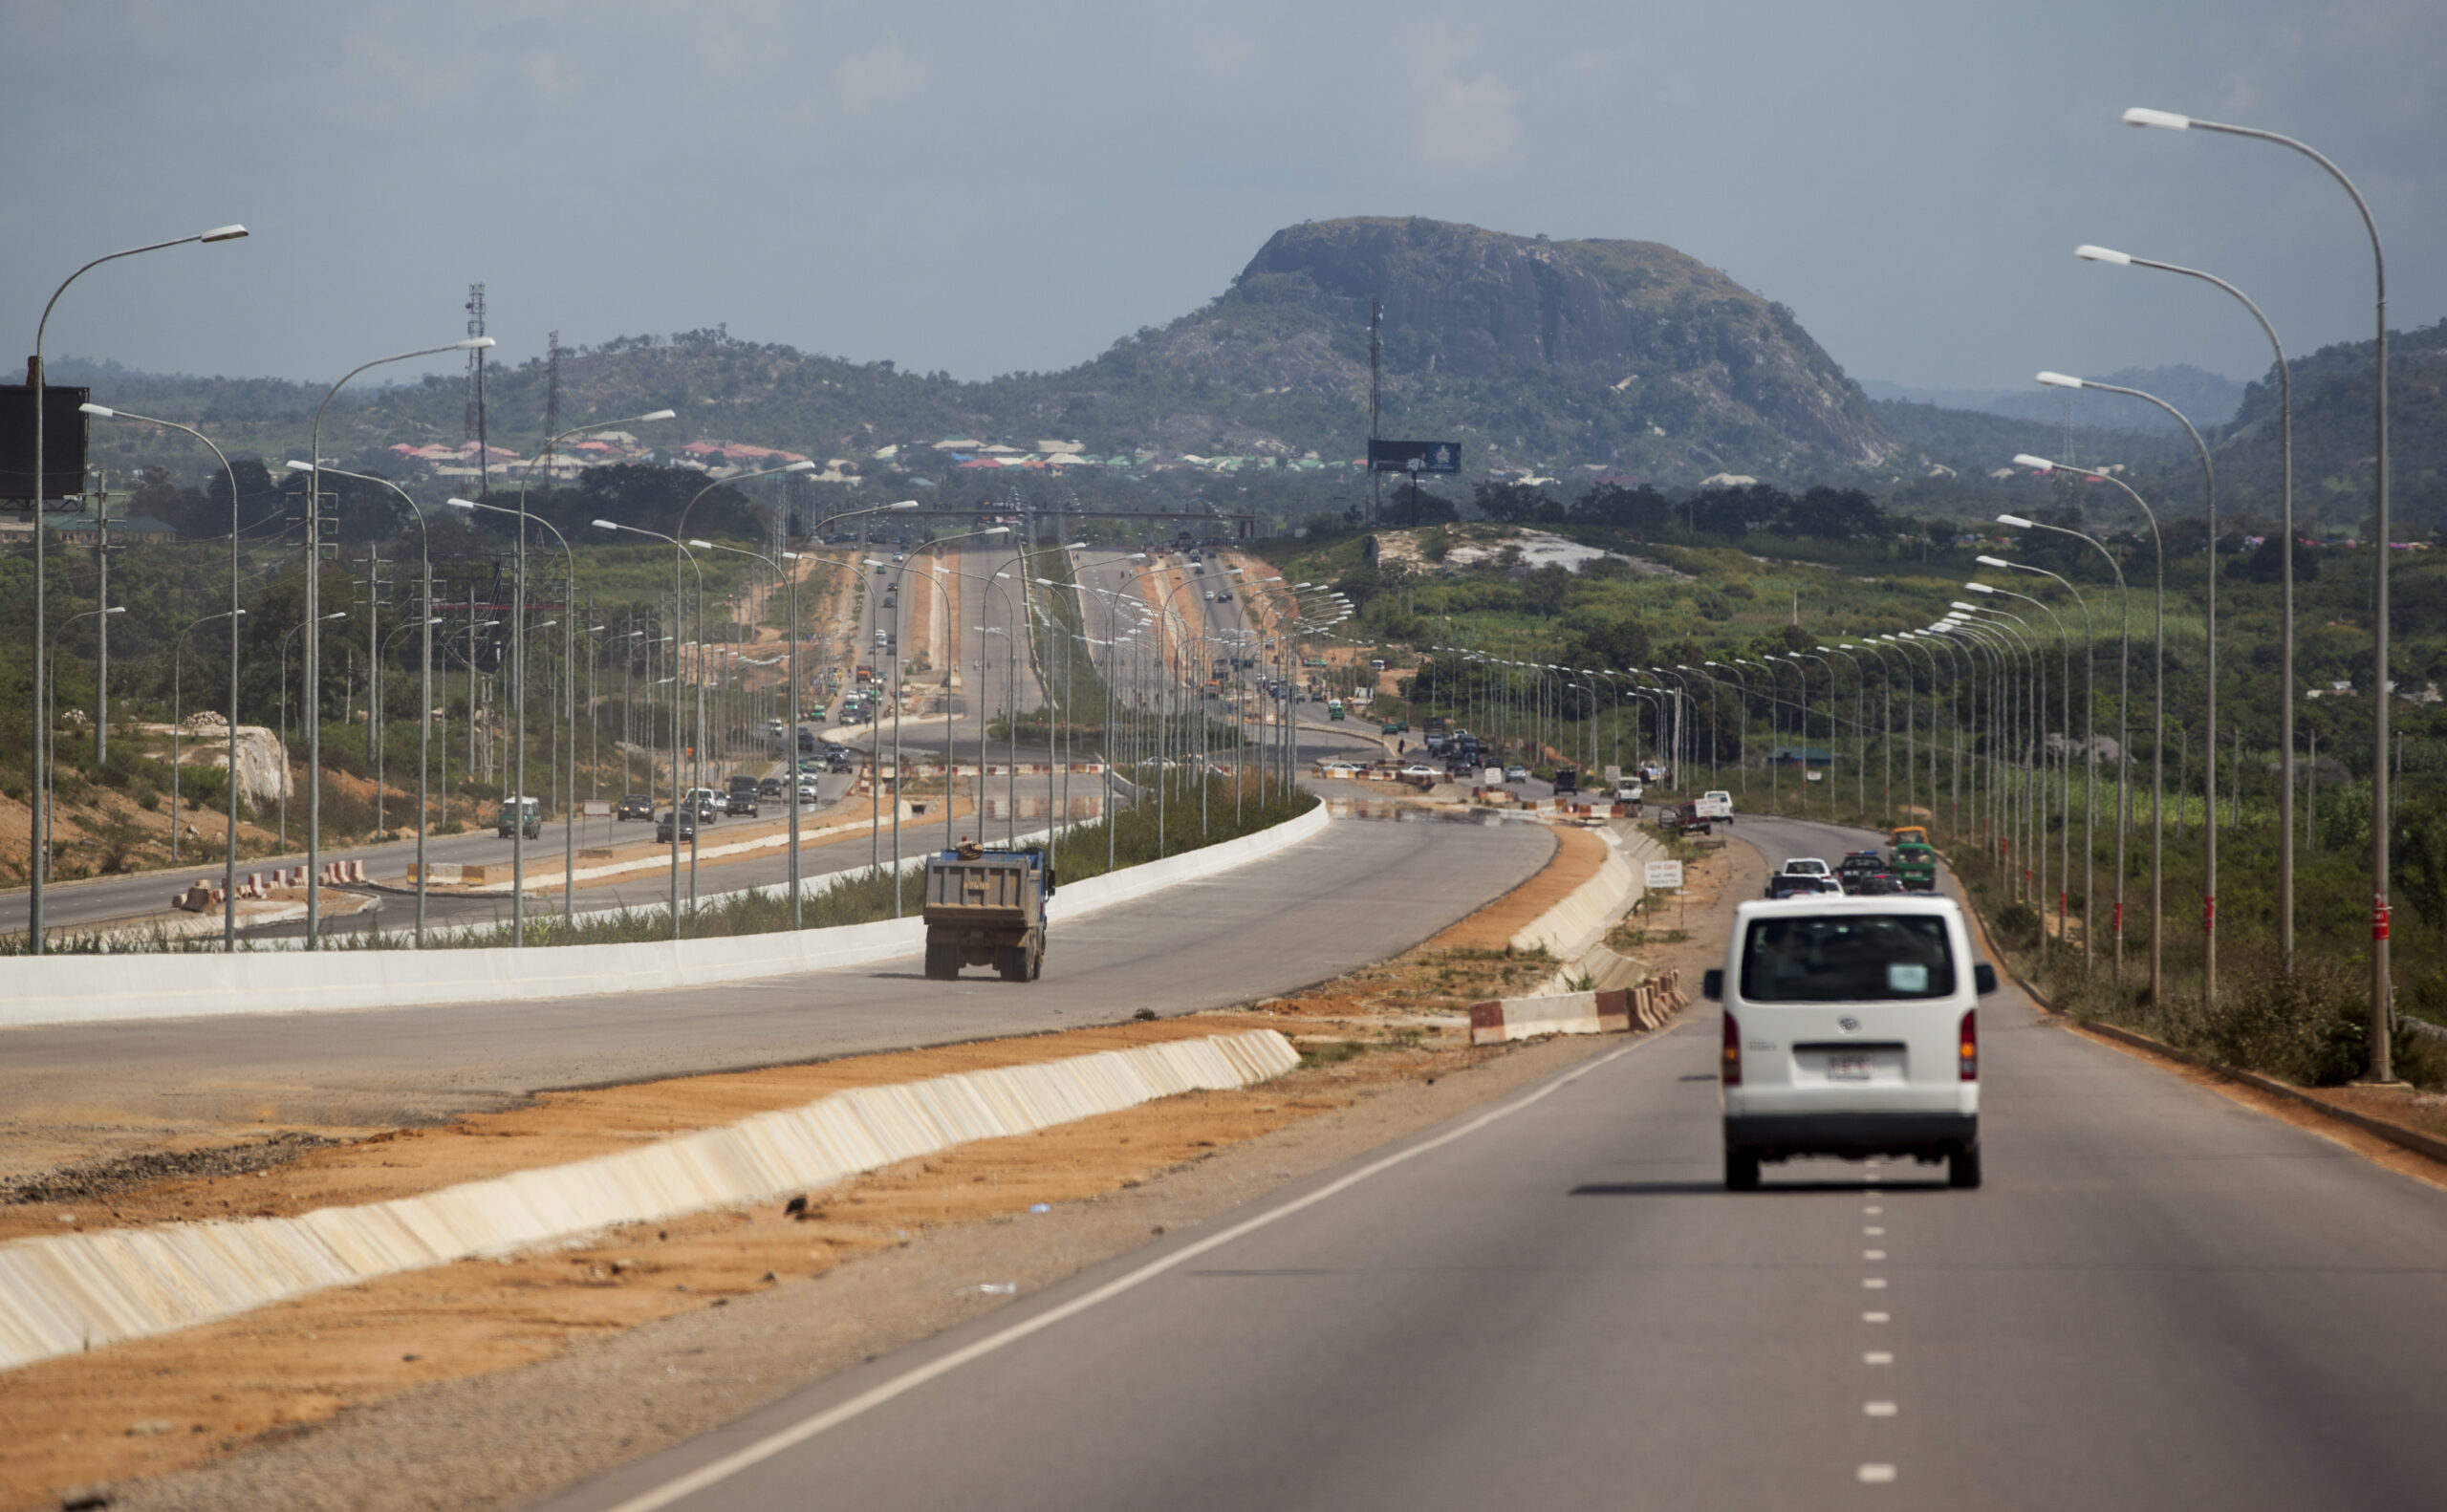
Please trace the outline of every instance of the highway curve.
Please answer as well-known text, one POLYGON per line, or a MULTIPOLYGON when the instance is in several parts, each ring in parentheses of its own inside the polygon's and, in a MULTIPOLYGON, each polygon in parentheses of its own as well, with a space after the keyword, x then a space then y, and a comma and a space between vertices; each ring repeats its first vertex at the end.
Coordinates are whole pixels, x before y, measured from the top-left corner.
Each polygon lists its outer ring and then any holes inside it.
POLYGON ((1111 1022, 1146 1007, 1167 1015, 1265 998, 1397 953, 1519 884, 1545 863, 1555 842, 1544 828, 1516 824, 1346 822, 1282 854, 1055 926, 1042 981, 1021 986, 974 971, 956 983, 926 982, 914 956, 905 961, 685 991, 328 1014, 258 1015, 0 1030, 0 1109, 28 1121, 73 1110, 75 1121, 241 1119, 378 1127, 444 1118, 554 1088, 606 1084, 1111 1022))
MULTIPOLYGON (((1525 1095, 1318 1176, 810 1389, 549 1503, 557 1512, 869 1505, 1095 1508, 1873 1507, 2304 1509, 2436 1505, 2436 1420, 2447 1393, 2447 1195, 2051 1025, 2010 986, 1982 1006, 1986 1188, 1951 1192, 1935 1167, 1774 1166, 1755 1196, 1721 1190, 1712 1012, 1549 1079, 1525 1095)), ((1767 854, 1838 854, 1854 838, 1821 825, 1744 820, 1734 832, 1767 854)))

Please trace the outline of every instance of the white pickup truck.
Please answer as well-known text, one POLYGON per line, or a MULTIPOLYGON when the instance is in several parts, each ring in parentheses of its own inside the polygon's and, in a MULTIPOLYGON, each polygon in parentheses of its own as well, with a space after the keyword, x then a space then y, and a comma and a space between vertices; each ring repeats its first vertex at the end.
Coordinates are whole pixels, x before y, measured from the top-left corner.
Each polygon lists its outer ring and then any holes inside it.
POLYGON ((1695 801, 1698 815, 1702 818, 1730 825, 1733 821, 1733 802, 1731 794, 1727 790, 1712 789, 1704 792, 1695 801))

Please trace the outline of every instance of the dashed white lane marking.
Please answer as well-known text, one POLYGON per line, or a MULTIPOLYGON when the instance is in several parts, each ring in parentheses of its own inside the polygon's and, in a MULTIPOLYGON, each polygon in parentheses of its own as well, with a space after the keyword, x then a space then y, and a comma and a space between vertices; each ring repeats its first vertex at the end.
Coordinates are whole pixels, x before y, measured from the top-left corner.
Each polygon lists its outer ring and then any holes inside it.
POLYGON ((1864 1249, 1863 1254, 1864 1261, 1882 1261, 1887 1258, 1887 1252, 1882 1249, 1864 1249))
POLYGON ((1884 1227, 1880 1225, 1865 1225, 1862 1231, 1865 1237, 1883 1237, 1885 1233, 1884 1227))
POLYGON ((1883 1211, 1882 1206, 1874 1205, 1864 1206, 1863 1213, 1868 1216, 1882 1216, 1883 1211))
POLYGON ((1888 1284, 1885 1278, 1864 1278, 1862 1284, 1863 1289, 1886 1289, 1888 1284))
POLYGON ((1867 1324, 1887 1324, 1890 1320, 1890 1314, 1883 1311, 1865 1311, 1862 1315, 1862 1321, 1867 1324))
POLYGON ((1889 1351, 1866 1351, 1863 1356, 1864 1364, 1873 1366, 1891 1365, 1895 1356, 1889 1351))
POLYGON ((1892 1417, 1896 1415, 1897 1409, 1896 1404, 1891 1401, 1870 1401, 1865 1403, 1863 1409, 1866 1415, 1873 1417, 1892 1417))
POLYGON ((1896 1480, 1896 1469, 1893 1464, 1873 1463, 1863 1463, 1857 1467, 1856 1478, 1859 1482, 1875 1484, 1892 1483, 1896 1480))

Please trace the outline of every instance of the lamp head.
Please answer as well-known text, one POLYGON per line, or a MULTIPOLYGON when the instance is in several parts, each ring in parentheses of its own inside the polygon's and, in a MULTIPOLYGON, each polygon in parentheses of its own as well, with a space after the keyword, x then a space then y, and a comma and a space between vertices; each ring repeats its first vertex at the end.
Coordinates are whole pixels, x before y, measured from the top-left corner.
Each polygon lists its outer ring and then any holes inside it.
POLYGON ((617 531, 623 528, 617 522, 599 518, 591 521, 591 525, 595 528, 617 531))
POLYGON ((2121 120, 2128 125, 2173 130, 2189 130, 2193 123, 2192 119, 2185 115, 2144 107, 2129 107, 2121 114, 2121 120))
POLYGON ((2004 560, 1985 554, 1975 557, 1976 562, 1982 565, 2010 570, 2014 565, 2004 560))
POLYGON ((920 502, 913 499, 892 503, 883 507, 885 511, 913 510, 920 508, 920 502))
POLYGON ((2017 529, 2026 529, 2035 528, 2033 522, 2025 518, 2008 513, 2002 513, 1996 517, 1997 522, 2017 529))
POLYGON ((665 421, 676 418, 676 410, 664 408, 639 416, 637 421, 641 422, 665 421))
POLYGON ((104 616, 122 614, 126 612, 126 606, 122 605, 104 607, 100 612, 104 616))
POLYGON ((2129 266, 2134 261, 2132 256, 2121 251, 2090 244, 2083 244, 2075 248, 2075 255, 2082 260, 2107 264, 2114 266, 2129 266))
POLYGON ((709 541, 692 538, 688 540, 686 544, 693 549, 704 550, 714 550, 714 544, 709 541))
POLYGON ((1995 588, 1978 581, 1971 581, 1964 585, 1967 590, 1985 594, 1995 594, 2000 591, 1995 588))
POLYGON ((2043 371, 2035 375, 2036 381, 2043 386, 2074 388, 2078 389, 2088 386, 2083 378, 2051 371, 2043 371))
POLYGON ((796 473, 813 470, 817 464, 812 461, 803 460, 787 464, 781 471, 788 473, 796 473))
POLYGON ((2052 471, 2057 466, 2051 460, 2030 454, 2018 454, 2012 459, 2015 465, 2026 467, 2041 471, 2052 471))
POLYGON ((1979 606, 1963 601, 1950 601, 1949 607, 1963 614, 1967 615, 1976 611, 1979 606))
POLYGON ((79 405, 79 412, 99 418, 116 418, 116 411, 107 407, 87 402, 79 405))
POLYGON ((247 238, 250 234, 243 225, 233 224, 213 228, 200 234, 198 240, 206 245, 247 238))
POLYGON ((479 336, 463 339, 450 344, 450 349, 466 351, 478 351, 492 348, 496 343, 495 339, 488 336, 479 336))
MULTIPOLYGON (((478 502, 457 497, 452 497, 445 500, 446 507, 470 511, 480 508, 478 502)), ((597 521, 596 524, 612 529, 619 528, 603 521, 597 521)))

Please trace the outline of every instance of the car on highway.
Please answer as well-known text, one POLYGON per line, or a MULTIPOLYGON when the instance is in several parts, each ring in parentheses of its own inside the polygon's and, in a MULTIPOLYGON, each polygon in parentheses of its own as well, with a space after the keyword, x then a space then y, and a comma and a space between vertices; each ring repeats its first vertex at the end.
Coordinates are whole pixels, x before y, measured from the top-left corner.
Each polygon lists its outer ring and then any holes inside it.
POLYGON ((654 801, 649 794, 629 794, 620 799, 616 808, 615 815, 616 821, 638 820, 651 821, 655 816, 654 801))
MULTIPOLYGON (((657 817, 657 844, 675 844, 675 836, 672 811, 666 810, 657 817)), ((677 837, 680 842, 693 839, 696 833, 696 820, 690 811, 683 809, 680 813, 677 837)))
POLYGON ((760 798, 778 798, 782 796, 785 784, 779 776, 768 776, 758 781, 756 790, 760 798))
POLYGON ((1856 884, 1848 890, 1855 896, 1901 896, 1908 891, 1903 879, 1892 874, 1882 872, 1862 877, 1856 884))
POLYGON ((1832 875, 1832 870, 1821 857, 1788 857, 1780 870, 1787 875, 1820 876, 1832 875))
POLYGON ((494 825, 498 837, 503 840, 511 839, 514 827, 522 831, 525 838, 533 839, 540 837, 542 820, 539 798, 527 796, 513 800, 506 799, 496 814, 494 825))
POLYGON ((1508 784, 1526 781, 1529 775, 1527 768, 1523 764, 1513 763, 1504 767, 1504 781, 1508 784))
POLYGON ((1875 850, 1860 850, 1847 853, 1838 865, 1835 874, 1848 892, 1853 891, 1855 883, 1863 877, 1884 872, 1886 868, 1884 857, 1875 850))
POLYGON ((1445 776, 1437 767, 1421 763, 1412 763, 1402 768, 1401 775, 1406 778, 1434 782, 1445 776))
POLYGON ((1831 878, 1796 874, 1779 874, 1769 878, 1764 896, 1772 900, 1795 896, 1811 896, 1840 895, 1843 891, 1841 884, 1831 878))
POLYGON ((690 789, 683 795, 682 806, 691 811, 699 822, 709 824, 719 820, 725 805, 725 794, 711 788, 699 788, 690 789))
POLYGON ((1347 763, 1331 762, 1321 765, 1321 776, 1332 779, 1356 780, 1360 774, 1360 768, 1354 765, 1347 763))
POLYGON ((1759 1187, 1762 1164, 1819 1155, 1856 1159, 1884 1156, 1947 1165, 1950 1184, 1964 1189, 1981 1185, 1978 1000, 1997 989, 1994 968, 1975 958, 1960 909, 1947 897, 1800 897, 1738 907, 1723 966, 1704 973, 1702 996, 1722 1004, 1720 1076, 1725 1186, 1740 1192, 1759 1187))

